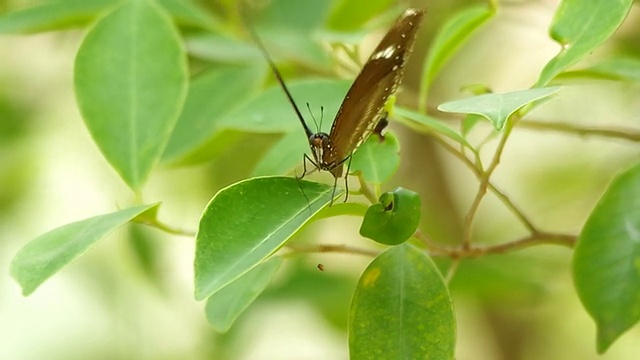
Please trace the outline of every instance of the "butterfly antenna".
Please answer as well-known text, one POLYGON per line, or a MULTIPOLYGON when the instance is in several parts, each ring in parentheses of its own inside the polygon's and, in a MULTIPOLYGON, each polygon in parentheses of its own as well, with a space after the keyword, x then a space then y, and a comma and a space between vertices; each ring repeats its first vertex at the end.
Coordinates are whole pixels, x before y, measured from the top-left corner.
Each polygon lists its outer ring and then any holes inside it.
POLYGON ((319 131, 322 131, 322 124, 324 112, 324 108, 325 107, 321 106, 321 115, 319 125, 319 131))
POLYGON ((320 132, 321 130, 321 121, 319 125, 310 107, 309 103, 306 103, 307 108, 311 116, 315 126, 316 126, 317 132, 320 132))
POLYGON ((279 71, 274 62, 267 51, 262 41, 255 30, 245 18, 242 15, 243 23, 248 31, 252 39, 257 45, 260 51, 263 55, 269 64, 278 82, 285 93, 297 116, 302 125, 307 136, 309 139, 313 134, 305 122, 303 117, 300 111, 284 81, 279 71))

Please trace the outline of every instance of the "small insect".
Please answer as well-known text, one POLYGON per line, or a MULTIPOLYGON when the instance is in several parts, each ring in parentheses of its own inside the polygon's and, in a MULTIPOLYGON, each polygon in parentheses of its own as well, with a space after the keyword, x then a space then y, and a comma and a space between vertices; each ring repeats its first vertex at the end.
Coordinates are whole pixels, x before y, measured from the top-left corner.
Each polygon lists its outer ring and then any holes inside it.
POLYGON ((324 265, 322 263, 318 263, 320 264, 317 264, 317 267, 319 271, 324 271, 324 265))
POLYGON ((417 9, 407 9, 396 21, 375 49, 347 93, 337 113, 329 134, 322 132, 315 133, 311 131, 278 70, 256 33, 249 27, 251 34, 270 66, 278 82, 284 91, 306 134, 312 155, 312 159, 305 153, 303 157, 303 172, 299 179, 308 174, 306 166, 308 160, 316 168, 312 171, 328 171, 334 176, 333 202, 338 178, 343 177, 345 162, 348 166, 345 177, 346 201, 348 194, 348 185, 346 177, 349 172, 349 167, 353 152, 373 132, 382 116, 382 108, 390 96, 395 92, 403 77, 405 65, 410 54, 425 12, 417 9))

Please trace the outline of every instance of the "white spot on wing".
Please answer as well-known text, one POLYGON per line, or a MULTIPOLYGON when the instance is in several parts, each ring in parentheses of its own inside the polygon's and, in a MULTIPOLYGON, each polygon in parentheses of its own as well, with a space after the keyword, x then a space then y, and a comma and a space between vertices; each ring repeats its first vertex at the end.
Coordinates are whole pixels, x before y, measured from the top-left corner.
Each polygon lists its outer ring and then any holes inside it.
POLYGON ((392 46, 388 46, 388 47, 372 55, 371 59, 380 59, 382 58, 389 59, 394 55, 395 51, 394 47, 392 46))

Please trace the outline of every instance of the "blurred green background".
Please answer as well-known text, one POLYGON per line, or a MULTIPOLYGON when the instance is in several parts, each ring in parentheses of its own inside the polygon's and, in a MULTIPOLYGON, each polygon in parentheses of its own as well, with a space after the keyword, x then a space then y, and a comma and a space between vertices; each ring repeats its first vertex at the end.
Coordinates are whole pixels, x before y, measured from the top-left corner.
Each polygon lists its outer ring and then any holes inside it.
MULTIPOLYGON (((85 30, 72 30, 34 35, 0 35, 0 269, 5 269, 0 277, 0 358, 16 359, 347 359, 346 316, 357 278, 370 259, 356 256, 320 254, 295 257, 287 261, 272 285, 226 335, 216 334, 206 322, 203 303, 193 301, 193 239, 170 236, 137 225, 116 233, 46 283, 27 299, 21 296, 19 287, 9 276, 9 263, 18 250, 36 236, 63 224, 110 211, 130 203, 131 194, 98 151, 85 128, 75 103, 72 80, 74 56, 85 30), (322 262, 325 272, 315 269, 322 262)), ((603 357, 595 354, 595 326, 578 301, 570 278, 570 249, 544 246, 513 253, 463 261, 451 285, 458 326, 457 359, 636 359, 640 353, 640 331, 637 327, 621 338, 603 357)), ((524 126, 515 130, 493 179, 542 229, 576 234, 612 176, 638 159, 637 145, 629 141, 536 130, 524 126)), ((461 96, 460 87, 481 82, 497 92, 530 87, 545 63, 557 53, 559 47, 547 37, 547 30, 558 2, 550 1, 504 1, 497 16, 475 34, 439 75, 430 93, 430 107, 461 96)), ((437 240, 452 243, 459 239, 464 215, 475 194, 477 181, 468 170, 431 140, 397 124, 390 125, 402 144, 402 163, 399 173, 386 188, 402 186, 421 193, 424 217, 421 229, 437 240)), ((163 201, 159 217, 181 229, 196 229, 200 213, 217 189, 249 176, 260 157, 277 139, 276 135, 248 135, 199 166, 157 169, 144 190, 147 201, 163 201)), ((535 122, 556 121, 612 128, 637 126, 640 112, 640 84, 626 82, 578 80, 527 118, 535 122)), ((407 106, 415 105, 421 65, 435 32, 444 21, 460 8, 479 1, 416 1, 396 2, 398 10, 411 5, 429 9, 407 73, 398 102, 407 106)), ((494 197, 489 196, 481 207, 473 240, 483 244, 510 241, 526 233, 494 197)), ((335 218, 321 221, 305 229, 296 241, 371 245, 358 236, 359 219, 335 218)), ((620 31, 588 60, 593 61, 617 52, 638 56, 640 32, 637 10, 620 31)), ((300 23, 285 23, 283 33, 294 33, 310 16, 323 23, 312 2, 298 1, 290 11, 300 13, 300 23)), ((376 31, 364 39, 361 52, 368 53, 382 33, 376 31)), ((0 1, 0 12, 34 3, 27 1, 0 1)), ((490 124, 481 124, 470 140, 479 143, 490 131, 490 124)), ((200 3, 215 12, 225 8, 228 1, 200 3)), ((490 157, 495 142, 488 142, 482 154, 490 157)), ((458 120, 447 116, 442 119, 455 126, 458 120)), ((194 70, 202 58, 194 55, 194 70)), ((310 58, 322 62, 323 54, 310 58)))

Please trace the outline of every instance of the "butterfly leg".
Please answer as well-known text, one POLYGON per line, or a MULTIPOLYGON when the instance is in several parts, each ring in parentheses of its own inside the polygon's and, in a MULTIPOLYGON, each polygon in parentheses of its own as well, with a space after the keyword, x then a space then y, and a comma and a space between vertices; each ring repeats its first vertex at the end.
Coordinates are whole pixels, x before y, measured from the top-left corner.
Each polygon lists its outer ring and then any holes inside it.
POLYGON ((345 197, 344 202, 346 203, 347 201, 349 192, 348 187, 348 177, 350 169, 353 152, 346 158, 345 158, 343 162, 346 161, 348 161, 347 165, 347 169, 345 175, 345 197))

